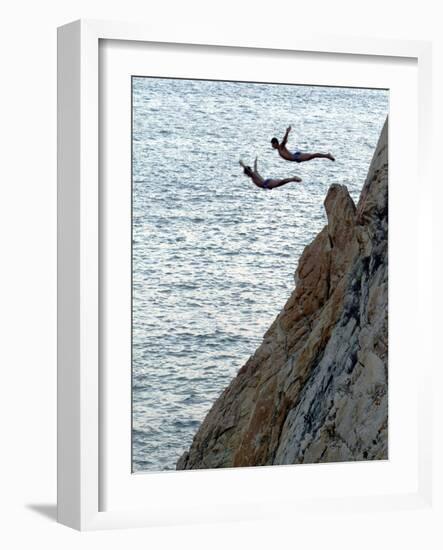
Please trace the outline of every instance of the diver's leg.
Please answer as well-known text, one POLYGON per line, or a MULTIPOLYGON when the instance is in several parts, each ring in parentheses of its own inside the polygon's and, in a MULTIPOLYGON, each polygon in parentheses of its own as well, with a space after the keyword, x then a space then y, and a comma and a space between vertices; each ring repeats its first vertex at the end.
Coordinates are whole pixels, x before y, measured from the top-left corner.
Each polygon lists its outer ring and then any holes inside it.
POLYGON ((288 183, 293 182, 301 182, 302 180, 298 176, 294 176, 294 177, 282 179, 273 179, 268 182, 268 188, 271 189, 282 186, 288 183))
POLYGON ((333 161, 335 160, 333 156, 329 153, 300 153, 297 158, 298 162, 310 161, 311 160, 317 158, 326 158, 333 161))

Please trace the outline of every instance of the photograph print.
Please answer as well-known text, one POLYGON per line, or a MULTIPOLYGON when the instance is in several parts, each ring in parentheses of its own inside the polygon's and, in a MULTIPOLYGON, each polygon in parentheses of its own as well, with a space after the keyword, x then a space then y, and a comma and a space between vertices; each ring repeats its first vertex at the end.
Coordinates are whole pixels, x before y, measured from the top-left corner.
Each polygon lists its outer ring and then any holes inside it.
POLYGON ((376 89, 132 76, 132 467, 134 473, 179 470, 383 460, 388 459, 388 130, 389 90, 376 89))

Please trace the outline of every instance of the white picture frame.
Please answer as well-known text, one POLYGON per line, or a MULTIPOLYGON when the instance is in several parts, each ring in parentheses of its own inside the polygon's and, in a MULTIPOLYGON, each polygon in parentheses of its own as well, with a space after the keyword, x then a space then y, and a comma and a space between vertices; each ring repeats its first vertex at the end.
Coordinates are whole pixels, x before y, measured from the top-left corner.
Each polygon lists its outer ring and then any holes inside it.
MULTIPOLYGON (((58 519, 60 523, 82 530, 267 517, 283 514, 283 507, 274 506, 283 496, 270 488, 278 481, 283 487, 292 467, 239 469, 235 472, 189 472, 146 478, 143 485, 150 484, 149 503, 144 507, 128 505, 127 499, 114 502, 111 510, 103 510, 101 491, 104 476, 102 454, 107 447, 103 443, 102 368, 99 345, 101 325, 100 304, 102 297, 99 281, 101 276, 100 221, 101 198, 99 180, 100 137, 99 110, 100 41, 124 41, 128 44, 194 44, 204 51, 211 47, 231 48, 230 56, 242 51, 271 51, 279 55, 289 52, 304 52, 314 55, 332 54, 352 58, 389 58, 392 66, 404 59, 413 59, 417 67, 418 95, 417 153, 423 161, 418 166, 418 187, 420 195, 419 244, 416 249, 419 263, 425 266, 432 252, 425 244, 432 220, 426 214, 432 195, 429 185, 430 112, 431 45, 425 42, 374 40, 360 38, 299 36, 295 38, 271 34, 253 41, 243 37, 206 36, 203 28, 199 36, 188 36, 185 28, 168 36, 142 25, 96 21, 77 21, 60 28, 58 34, 58 217, 59 221, 58 263, 58 519), (184 480, 192 479, 192 486, 208 484, 216 476, 223 483, 232 482, 255 486, 262 481, 265 495, 258 501, 252 489, 250 498, 243 501, 232 494, 232 502, 227 498, 215 504, 201 500, 188 507, 172 498, 170 504, 160 498, 161 491, 173 491, 174 485, 180 485, 180 490, 189 490, 184 480), (269 470, 274 470, 273 479, 269 479, 269 470)), ((430 507, 432 502, 431 435, 429 431, 431 410, 430 361, 423 360, 417 386, 417 478, 412 483, 413 489, 385 494, 336 495, 335 507, 345 512, 352 509, 370 510, 430 507)), ((331 497, 313 493, 311 498, 305 495, 301 500, 286 494, 286 509, 320 510, 331 505, 331 497)), ((416 277, 418 306, 423 313, 429 307, 432 289, 424 284, 425 274, 419 270, 416 277)), ((324 469, 320 477, 327 478, 328 470, 324 469)), ((131 485, 142 483, 134 476, 131 485)), ((334 465, 344 469, 353 465, 334 465)))

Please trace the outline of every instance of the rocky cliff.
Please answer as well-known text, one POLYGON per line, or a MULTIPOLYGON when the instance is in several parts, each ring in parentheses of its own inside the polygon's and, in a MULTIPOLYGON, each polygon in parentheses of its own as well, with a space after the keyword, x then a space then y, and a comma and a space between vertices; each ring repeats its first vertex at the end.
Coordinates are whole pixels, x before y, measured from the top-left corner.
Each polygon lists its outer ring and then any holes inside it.
POLYGON ((195 436, 191 448, 178 460, 177 469, 214 468, 261 465, 387 459, 388 445, 388 125, 386 120, 357 207, 344 186, 335 184, 330 187, 324 202, 328 223, 301 255, 295 276, 296 286, 283 309, 265 334, 261 345, 215 402, 195 436))

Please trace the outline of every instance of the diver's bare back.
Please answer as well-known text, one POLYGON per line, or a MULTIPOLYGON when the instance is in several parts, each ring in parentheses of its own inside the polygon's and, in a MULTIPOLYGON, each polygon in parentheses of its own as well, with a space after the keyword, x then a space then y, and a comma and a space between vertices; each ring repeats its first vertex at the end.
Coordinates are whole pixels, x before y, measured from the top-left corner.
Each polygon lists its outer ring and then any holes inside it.
POLYGON ((281 145, 280 143, 280 145, 278 148, 279 155, 286 160, 292 161, 296 160, 293 157, 293 153, 290 152, 285 145, 281 145))

